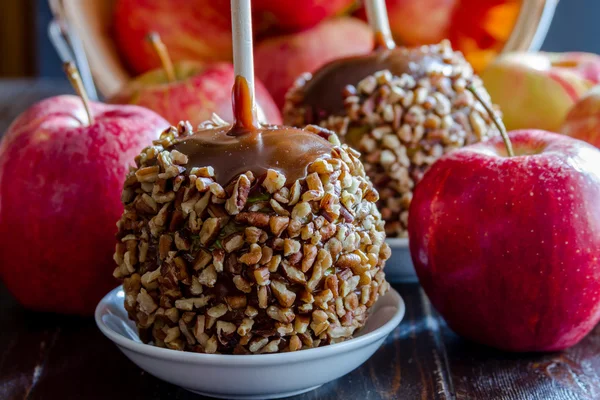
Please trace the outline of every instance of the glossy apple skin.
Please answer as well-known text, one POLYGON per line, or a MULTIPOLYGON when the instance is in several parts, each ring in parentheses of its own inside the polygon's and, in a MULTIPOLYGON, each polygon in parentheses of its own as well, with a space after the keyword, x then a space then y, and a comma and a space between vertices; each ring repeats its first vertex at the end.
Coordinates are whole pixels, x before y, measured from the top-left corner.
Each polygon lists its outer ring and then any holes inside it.
POLYGON ((585 141, 599 148, 600 148, 600 85, 594 87, 575 104, 569 112, 561 128, 561 132, 572 137, 585 141))
POLYGON ((257 44, 254 54, 256 75, 265 85, 273 97, 276 103, 281 109, 285 102, 285 94, 299 76, 305 72, 313 72, 330 61, 343 57, 369 53, 373 48, 373 32, 367 24, 355 18, 344 17, 327 20, 313 28, 296 33, 267 39, 257 44))
POLYGON ((159 60, 150 44, 145 39, 149 32, 157 32, 166 46, 173 61, 191 60, 198 61, 232 61, 231 19, 229 0, 118 0, 115 4, 113 18, 113 36, 121 55, 133 72, 139 74, 160 67, 159 60))
MULTIPOLYGON (((386 0, 387 11, 390 24, 390 28, 397 42, 400 44, 411 46, 436 43, 448 37, 450 25, 455 8, 459 4, 459 0, 386 0)), ((357 16, 366 21, 367 19, 364 6, 357 12, 357 16)))
POLYGON ((597 83, 600 78, 600 56, 584 53, 510 53, 500 56, 483 71, 481 77, 493 101, 500 106, 507 129, 541 129, 558 132, 568 112, 581 96, 597 83))
POLYGON ((421 284, 435 307, 455 332, 471 340, 501 349, 513 351, 551 351, 564 349, 577 343, 594 327, 600 318, 600 206, 600 151, 586 143, 565 136, 541 131, 513 131, 510 135, 516 154, 535 151, 536 155, 507 158, 500 138, 456 150, 443 157, 430 168, 415 190, 409 213, 409 234, 411 255, 421 284))
POLYGON ((57 96, 35 104, 16 119, 5 134, 0 145, 0 277, 8 289, 23 306, 33 310, 86 315, 91 315, 100 298, 119 283, 112 277, 115 225, 123 211, 120 199, 123 184, 128 168, 142 148, 150 144, 169 123, 153 112, 136 106, 109 106, 97 103, 91 104, 96 123, 86 127, 87 119, 81 100, 74 96, 57 96))
POLYGON ((254 27, 259 33, 286 32, 292 32, 310 28, 316 25, 327 18, 341 14, 352 9, 355 4, 355 0, 305 0, 301 1, 293 0, 253 0, 252 4, 253 12, 253 23, 254 27))
MULTIPOLYGON (((168 82, 163 69, 154 70, 140 76, 125 87, 123 91, 111 98, 109 102, 115 104, 133 104, 145 107, 154 111, 162 116, 173 125, 183 120, 189 120, 194 127, 210 118, 214 112, 228 122, 233 122, 231 94, 235 76, 232 63, 219 63, 205 64, 194 62, 181 62, 174 65, 177 82, 168 82)), ((281 114, 268 91, 259 80, 255 80, 255 87, 257 104, 259 108, 259 115, 263 121, 277 125, 283 124, 281 114)))

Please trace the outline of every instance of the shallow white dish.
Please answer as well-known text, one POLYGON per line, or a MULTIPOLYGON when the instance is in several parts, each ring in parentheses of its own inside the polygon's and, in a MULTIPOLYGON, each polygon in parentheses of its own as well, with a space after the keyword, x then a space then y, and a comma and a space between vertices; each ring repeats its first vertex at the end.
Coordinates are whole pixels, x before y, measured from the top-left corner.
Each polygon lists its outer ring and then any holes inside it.
POLYGON ((386 261, 385 269, 384 270, 386 274, 386 280, 393 283, 404 282, 417 282, 418 280, 411 258, 408 238, 388 238, 386 241, 392 250, 390 259, 386 261))
POLYGON ((307 392, 348 373, 364 363, 381 345, 390 332, 399 324, 405 314, 405 305, 399 294, 393 289, 377 301, 365 326, 355 338, 338 344, 290 353, 254 355, 226 355, 183 352, 151 346, 141 342, 134 324, 128 317, 123 305, 124 295, 122 288, 118 287, 107 294, 99 303, 95 312, 95 320, 102 333, 115 343, 126 356, 141 368, 156 377, 194 392, 208 396, 231 399, 273 399, 307 392))

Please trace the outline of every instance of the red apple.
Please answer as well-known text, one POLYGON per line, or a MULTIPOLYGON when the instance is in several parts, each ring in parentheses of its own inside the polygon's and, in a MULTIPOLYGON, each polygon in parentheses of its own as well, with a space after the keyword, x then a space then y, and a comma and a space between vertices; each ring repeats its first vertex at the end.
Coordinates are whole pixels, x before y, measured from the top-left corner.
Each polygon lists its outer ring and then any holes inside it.
POLYGON ((232 59, 231 25, 229 0, 118 0, 115 5, 113 23, 114 37, 121 54, 135 73, 142 73, 161 66, 151 46, 144 39, 149 31, 158 32, 169 49, 174 61, 188 60, 207 61, 228 61, 232 59))
POLYGON ((259 32, 263 32, 273 29, 277 31, 287 31, 285 32, 298 31, 313 27, 323 20, 329 17, 341 14, 353 8, 356 2, 355 0, 305 0, 301 1, 293 0, 254 0, 252 4, 254 17, 253 15, 255 29, 259 32))
POLYGON ((409 234, 411 255, 421 284, 433 304, 454 331, 471 340, 502 349, 514 351, 555 351, 574 345, 588 333, 600 319, 600 184, 600 151, 586 143, 565 136, 537 130, 523 130, 510 133, 516 156, 508 157, 502 140, 498 138, 456 150, 439 159, 428 171, 415 190, 409 213, 409 234))
POLYGON ((284 105, 285 95, 296 79, 304 72, 313 72, 328 62, 338 58, 367 53, 373 49, 373 34, 371 28, 365 23, 357 19, 345 17, 328 20, 310 29, 298 33, 267 39, 259 43, 255 49, 255 70, 258 77, 265 85, 280 108, 284 105))
MULTIPOLYGON (((396 40, 403 45, 419 45, 436 43, 448 37, 451 19, 459 0, 386 0, 387 10, 390 24, 390 28, 396 40)), ((366 14, 363 8, 356 14, 366 21, 366 14)))
POLYGON ((600 148, 600 84, 586 93, 571 109, 568 113, 561 129, 561 133, 583 140, 599 148, 600 148))
MULTIPOLYGON (((466 58, 472 65, 476 71, 481 71, 502 49, 510 36, 522 7, 522 0, 386 0, 387 8, 391 30, 397 43, 412 46, 436 43, 444 39, 450 39, 454 48, 464 53, 466 58)), ((366 14, 363 7, 355 14, 366 21, 366 14)))
MULTIPOLYGON (((214 112, 227 121, 232 122, 233 118, 231 102, 231 89, 234 83, 235 76, 233 66, 229 63, 215 63, 206 65, 195 62, 181 62, 174 65, 176 78, 175 82, 170 82, 162 69, 147 72, 134 80, 129 84, 118 94, 110 99, 110 103, 134 104, 148 108, 158 113, 173 125, 182 120, 189 120, 194 127, 200 123, 209 119, 214 112)), ((259 114, 265 122, 278 125, 282 123, 281 113, 269 93, 260 81, 256 80, 255 84, 257 104, 259 108, 259 114)))
POLYGON ((90 110, 95 121, 90 124, 81 99, 74 96, 58 96, 39 102, 20 115, 11 125, 0 144, 0 277, 8 289, 23 306, 35 310, 79 314, 91 314, 100 298, 118 282, 112 278, 115 224, 124 210, 120 200, 123 182, 131 162, 143 147, 151 143, 169 123, 150 110, 135 106, 114 106, 91 102, 90 110))

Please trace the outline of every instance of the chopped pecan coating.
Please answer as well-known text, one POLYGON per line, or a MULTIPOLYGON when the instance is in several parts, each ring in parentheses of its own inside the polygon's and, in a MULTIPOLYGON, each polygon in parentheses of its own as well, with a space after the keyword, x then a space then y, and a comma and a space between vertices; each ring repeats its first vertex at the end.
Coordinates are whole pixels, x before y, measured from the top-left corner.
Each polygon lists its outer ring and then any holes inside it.
MULTIPOLYGON (((192 133, 185 123, 177 127, 169 129, 136 159, 136 167, 125 182, 123 201, 125 209, 120 221, 114 258, 117 265, 114 274, 124 282, 126 309, 140 330, 147 333, 144 338, 155 345, 172 349, 208 353, 255 354, 297 350, 334 343, 348 338, 365 323, 366 311, 388 287, 382 269, 390 253, 386 244, 383 221, 374 203, 379 197, 364 172, 356 153, 344 146, 335 146, 329 158, 319 158, 308 165, 306 177, 291 182, 280 172, 271 169, 262 177, 249 172, 241 174, 224 187, 215 180, 218 174, 211 166, 191 165, 188 155, 170 149, 173 142, 192 133)), ((309 127, 310 131, 335 143, 334 135, 317 127, 309 127)))

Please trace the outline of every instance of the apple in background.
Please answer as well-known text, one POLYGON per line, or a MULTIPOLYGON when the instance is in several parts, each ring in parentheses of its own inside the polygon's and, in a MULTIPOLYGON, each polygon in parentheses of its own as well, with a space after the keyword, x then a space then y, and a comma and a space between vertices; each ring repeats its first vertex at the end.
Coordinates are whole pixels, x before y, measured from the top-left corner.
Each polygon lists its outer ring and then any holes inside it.
POLYGON ((90 111, 95 121, 90 123, 81 99, 75 96, 66 95, 47 99, 32 106, 16 119, 5 134, 0 145, 0 277, 8 289, 23 306, 33 310, 90 315, 103 295, 118 284, 112 276, 115 226, 123 210, 120 199, 124 180, 129 166, 142 148, 150 144, 169 123, 152 111, 136 106, 114 106, 97 103, 90 103, 90 111))
POLYGON ((256 47, 254 55, 256 75, 265 85, 273 97, 277 105, 282 108, 284 104, 286 92, 303 72, 313 72, 330 61, 343 57, 368 53, 373 49, 373 34, 371 28, 365 23, 357 19, 348 17, 343 17, 324 21, 313 28, 296 33, 262 40, 256 47))
POLYGON ((113 23, 114 38, 122 56, 132 71, 139 74, 160 67, 159 63, 150 44, 143 40, 149 31, 158 32, 167 46, 174 61, 188 60, 211 61, 228 61, 232 59, 230 0, 119 0, 115 3, 113 23))
POLYGON ((313 27, 323 20, 352 10, 356 4, 356 0, 305 0, 301 1, 293 0, 253 0, 252 5, 253 11, 254 29, 259 33, 268 33, 273 31, 286 32, 293 32, 313 27))
POLYGON ((482 72, 481 77, 494 103, 498 104, 503 114, 503 118, 509 130, 526 128, 543 129, 555 132, 559 130, 569 109, 600 79, 600 56, 583 53, 541 53, 510 53, 500 56, 482 72))
MULTIPOLYGON (((387 11, 390 24, 390 28, 394 37, 398 44, 410 46, 436 43, 448 37, 451 19, 455 8, 460 0, 386 0, 387 11)), ((366 21, 367 19, 364 7, 357 12, 357 16, 366 21)))
POLYGON ((600 148, 600 85, 594 87, 575 104, 568 113, 560 131, 565 134, 587 142, 599 148, 600 148))
MULTIPOLYGON (((235 76, 232 64, 228 63, 214 63, 205 65, 197 62, 181 62, 174 65, 176 80, 172 82, 168 80, 164 71, 160 69, 148 72, 131 81, 122 91, 110 99, 109 103, 122 104, 134 104, 148 108, 156 112, 166 119, 170 124, 174 125, 183 120, 189 120, 193 127, 197 127, 200 123, 209 119, 214 112, 229 123, 233 121, 231 94, 235 76)), ((269 93, 259 80, 255 80, 256 97, 260 119, 271 124, 280 125, 282 121, 281 113, 269 93)))
MULTIPOLYGON (((464 53, 465 57, 478 73, 502 50, 512 31, 522 6, 522 0, 386 0, 388 14, 391 30, 398 45, 413 46, 437 43, 444 39, 450 39, 454 48, 464 53)), ((356 15, 366 21, 367 19, 364 6, 357 11, 356 15)))
POLYGON ((551 351, 563 349, 578 343, 600 320, 600 184, 600 151, 586 143, 562 135, 536 130, 522 130, 509 133, 517 156, 509 157, 500 137, 456 150, 439 159, 428 171, 415 190, 409 213, 409 239, 411 254, 420 282, 432 303, 455 332, 474 341, 509 351, 551 351))

